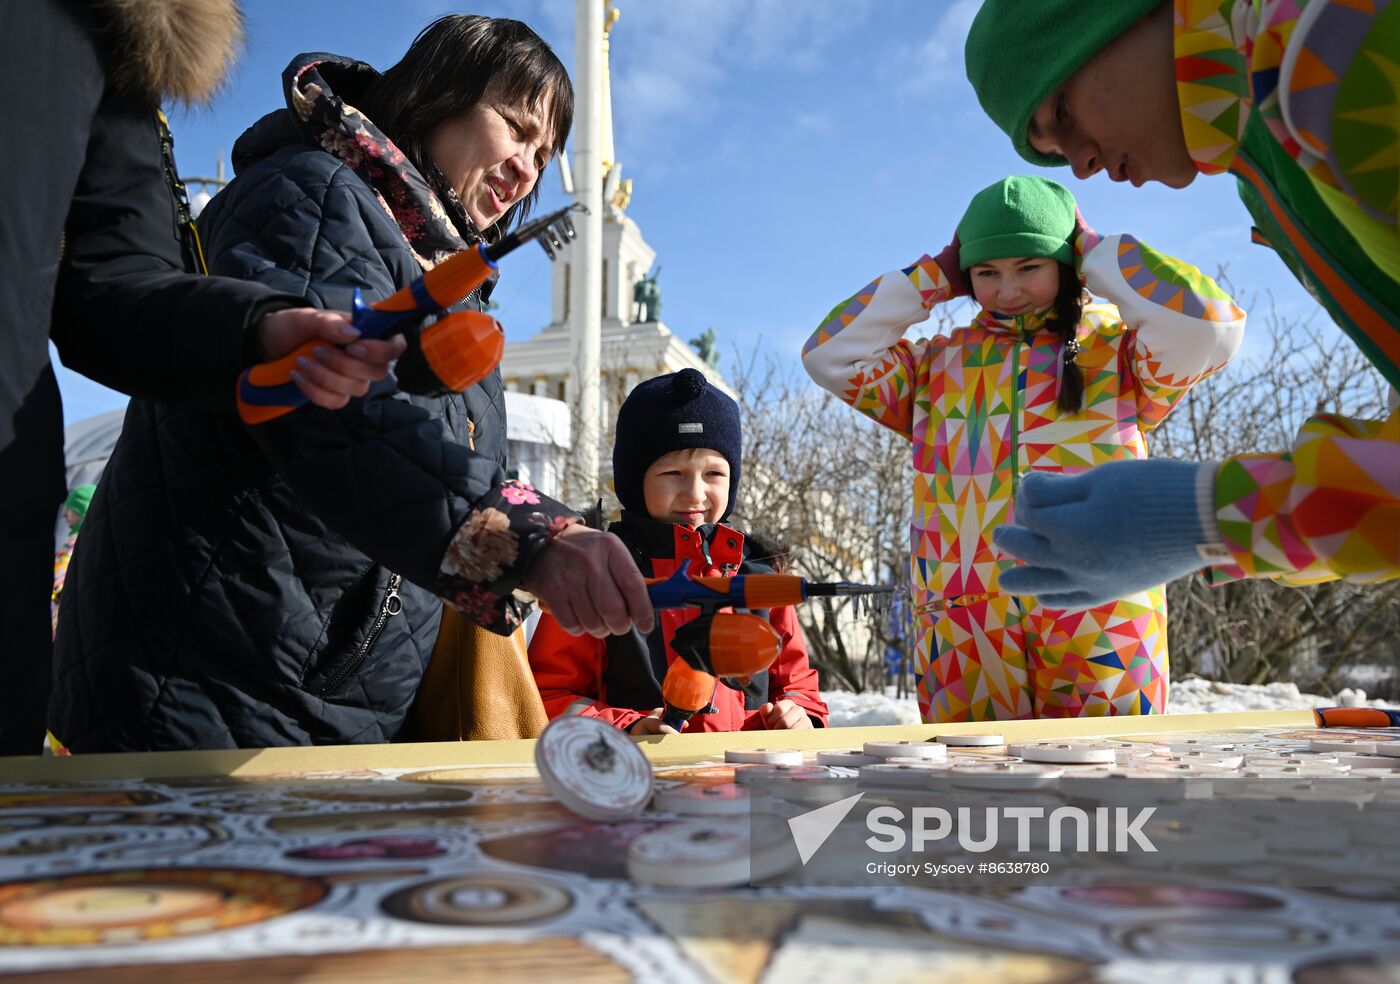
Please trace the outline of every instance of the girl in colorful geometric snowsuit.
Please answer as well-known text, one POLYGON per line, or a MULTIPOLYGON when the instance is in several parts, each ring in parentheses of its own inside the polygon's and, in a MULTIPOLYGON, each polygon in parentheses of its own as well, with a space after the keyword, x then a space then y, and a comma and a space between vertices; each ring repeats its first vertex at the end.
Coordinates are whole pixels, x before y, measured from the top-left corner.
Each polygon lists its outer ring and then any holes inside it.
MULTIPOLYGON (((1000 591, 997 577, 1014 562, 995 553, 991 530, 1012 519, 1018 477, 1028 470, 1076 473, 1107 461, 1146 457, 1144 435, 1160 423, 1194 383, 1222 368, 1242 342, 1245 314, 1215 282, 1187 263, 1159 254, 1127 233, 1100 238, 1081 222, 1071 193, 1053 180, 1012 176, 977 193, 960 223, 952 247, 878 278, 833 309, 804 346, 804 365, 815 380, 853 408, 912 440, 915 467, 911 570, 914 591, 919 705, 924 721, 941 722, 1158 713, 1165 709, 1168 679, 1166 602, 1162 585, 1086 611, 1057 610, 1000 591), (970 324, 945 335, 910 342, 902 336, 936 305, 970 290, 982 308, 970 324), (1091 303, 1081 288, 1087 289, 1111 303, 1091 303)), ((1103 543, 1104 552, 1137 549, 1134 543, 1103 543)))

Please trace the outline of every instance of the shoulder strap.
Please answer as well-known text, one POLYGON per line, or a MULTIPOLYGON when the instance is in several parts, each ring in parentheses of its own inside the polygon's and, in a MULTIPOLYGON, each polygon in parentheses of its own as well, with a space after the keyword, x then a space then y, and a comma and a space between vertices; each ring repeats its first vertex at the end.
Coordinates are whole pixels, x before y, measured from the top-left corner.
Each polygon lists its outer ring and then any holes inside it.
POLYGON ((168 119, 161 108, 157 108, 155 112, 157 129, 160 142, 163 174, 176 206, 177 230, 184 248, 188 267, 198 273, 208 275, 208 270, 189 201, 186 186, 180 178, 175 163, 173 151, 174 139, 168 124, 168 119))

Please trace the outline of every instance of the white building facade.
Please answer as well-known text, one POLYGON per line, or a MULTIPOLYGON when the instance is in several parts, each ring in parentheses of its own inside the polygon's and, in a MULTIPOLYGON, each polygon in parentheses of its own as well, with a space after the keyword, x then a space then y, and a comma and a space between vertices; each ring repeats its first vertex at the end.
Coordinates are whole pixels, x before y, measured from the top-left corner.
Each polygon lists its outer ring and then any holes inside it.
MULTIPOLYGON (((603 235, 599 425, 600 443, 599 470, 602 487, 610 488, 613 428, 620 403, 640 381, 689 367, 701 371, 715 386, 734 395, 724 378, 660 320, 637 320, 646 312, 632 301, 637 283, 646 276, 657 256, 636 225, 613 201, 603 224, 603 235)), ((551 267, 552 321, 530 339, 506 343, 501 367, 508 397, 517 394, 560 401, 568 408, 576 407, 576 377, 571 330, 574 267, 567 249, 551 267)))

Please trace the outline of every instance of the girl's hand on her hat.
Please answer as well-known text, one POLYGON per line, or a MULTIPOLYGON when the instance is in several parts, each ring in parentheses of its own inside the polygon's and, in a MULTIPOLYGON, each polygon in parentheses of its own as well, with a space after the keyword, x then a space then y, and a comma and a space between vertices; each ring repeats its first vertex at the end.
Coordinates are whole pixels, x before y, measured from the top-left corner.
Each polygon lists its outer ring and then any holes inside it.
POLYGON ((956 233, 952 240, 934 259, 947 281, 952 292, 951 296, 962 296, 971 294, 970 284, 960 265, 960 244, 956 233))
POLYGON ((1103 238, 1087 224, 1077 204, 1076 203, 1075 214, 1075 226, 1072 234, 1076 269, 1082 268, 1083 260, 1087 255, 1103 238))
POLYGON ((575 524, 562 529, 533 562, 523 581, 523 587, 538 598, 553 615, 561 628, 572 635, 587 634, 596 637, 627 634, 634 626, 644 634, 650 632, 654 623, 654 615, 644 579, 627 549, 616 536, 575 524))

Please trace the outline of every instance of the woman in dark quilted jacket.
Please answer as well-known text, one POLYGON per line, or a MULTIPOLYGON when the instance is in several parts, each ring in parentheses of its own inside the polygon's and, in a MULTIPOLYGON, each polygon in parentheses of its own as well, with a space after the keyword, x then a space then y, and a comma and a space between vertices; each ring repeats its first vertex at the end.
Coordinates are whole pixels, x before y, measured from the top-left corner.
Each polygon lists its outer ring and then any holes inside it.
MULTIPOLYGON (((399 736, 434 645, 443 599, 489 630, 508 634, 523 617, 517 587, 572 615, 568 629, 596 634, 650 628, 652 615, 640 576, 617 538, 587 529, 563 506, 504 476, 505 414, 499 372, 463 394, 429 399, 397 393, 391 378, 336 412, 314 407, 250 428, 231 413, 195 413, 135 400, 74 554, 59 619, 50 725, 56 738, 74 752, 387 741, 399 736)), ((212 272, 259 281, 327 308, 346 310, 357 287, 368 301, 385 297, 462 248, 503 235, 534 203, 537 179, 572 126, 572 89, 562 65, 539 36, 518 21, 453 14, 425 28, 401 62, 382 74, 361 62, 322 53, 297 57, 284 73, 287 107, 256 122, 234 145, 235 180, 208 205, 200 221, 212 272)), ((490 283, 465 302, 480 307, 490 283)))

